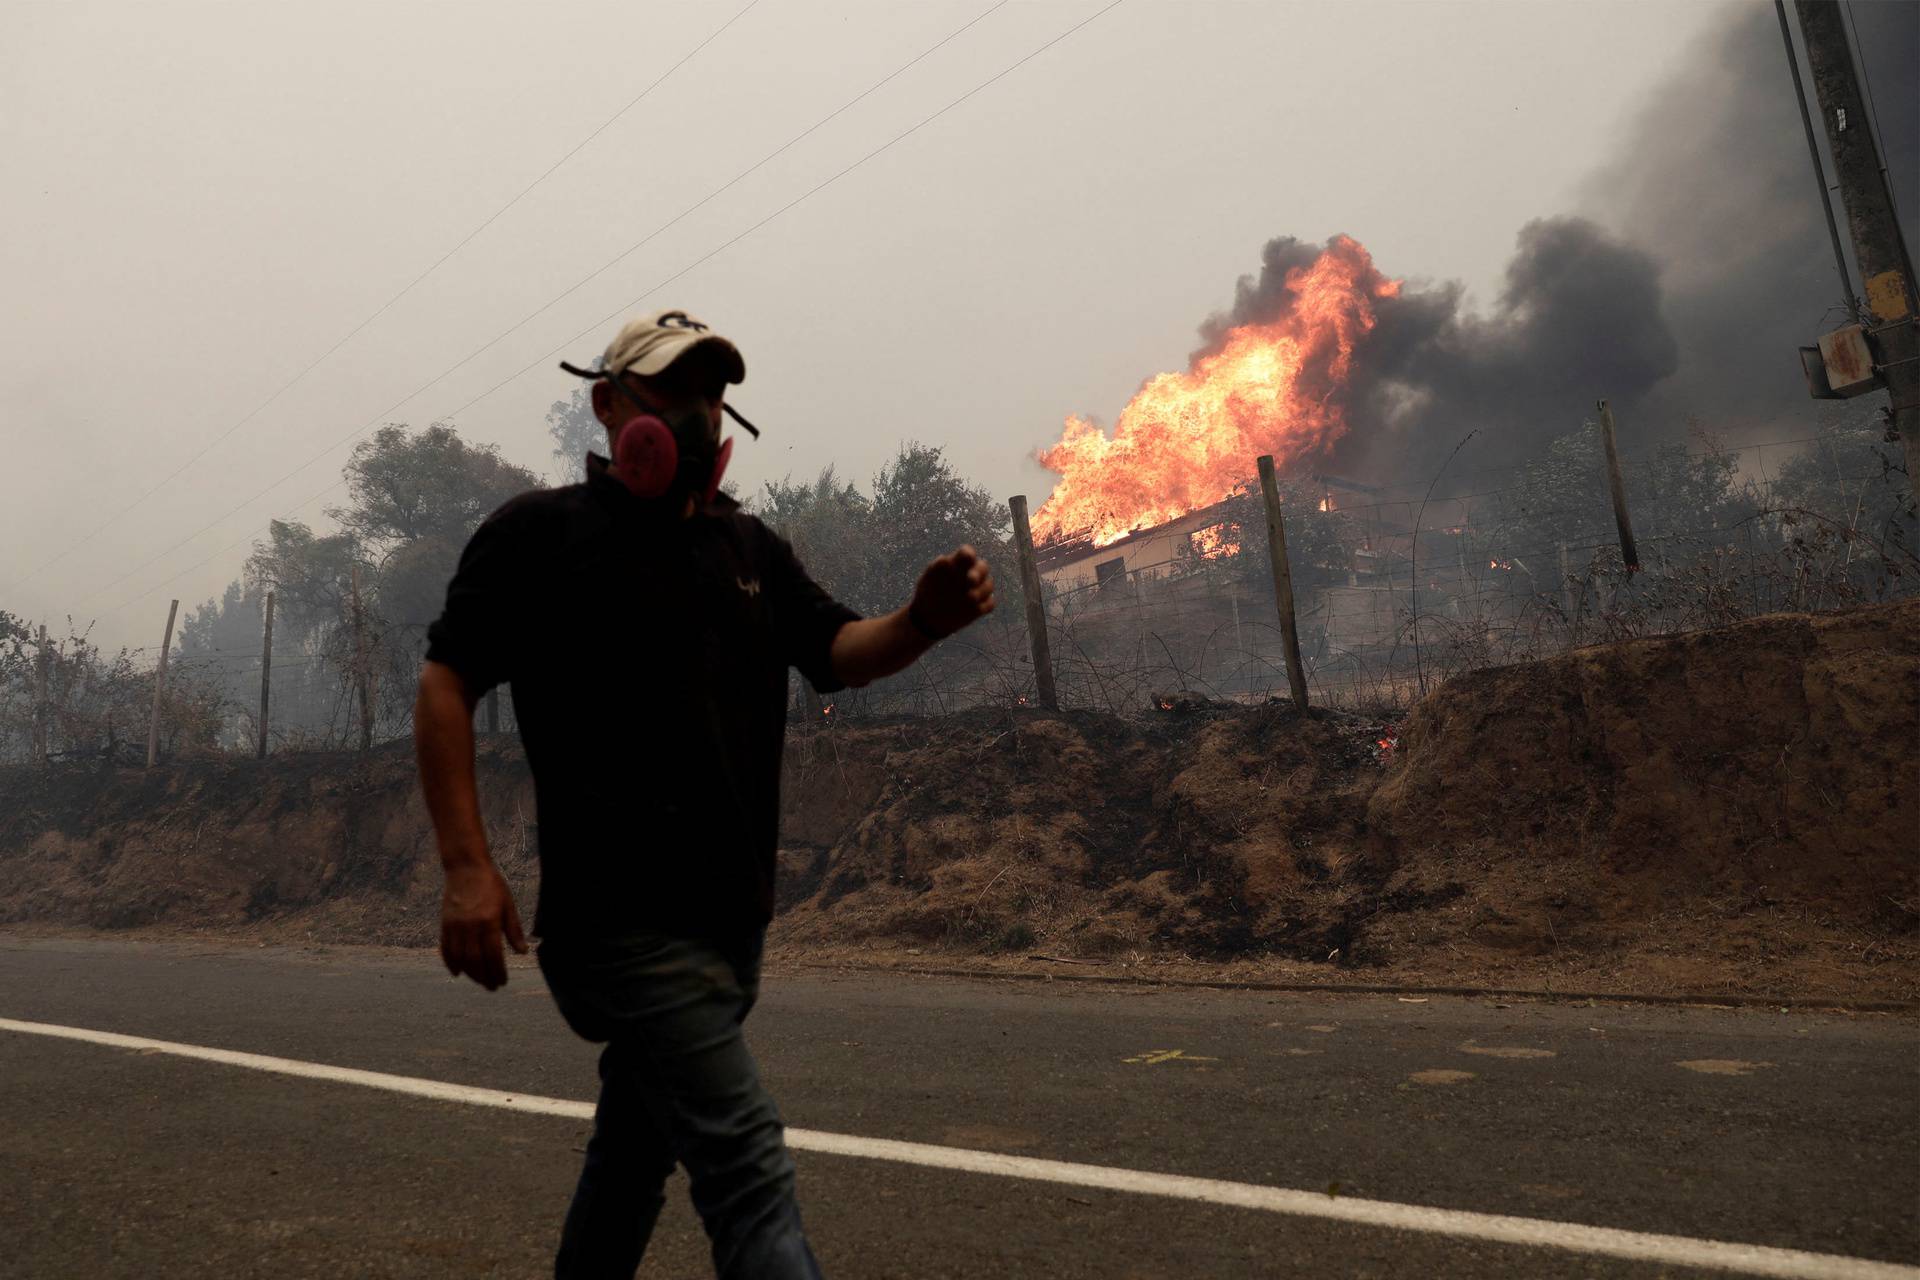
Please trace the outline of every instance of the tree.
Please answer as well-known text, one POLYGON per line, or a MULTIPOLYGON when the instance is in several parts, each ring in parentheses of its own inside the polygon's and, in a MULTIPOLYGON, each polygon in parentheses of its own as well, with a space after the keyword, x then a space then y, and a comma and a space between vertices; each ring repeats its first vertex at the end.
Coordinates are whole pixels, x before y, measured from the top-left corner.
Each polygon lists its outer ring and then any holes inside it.
POLYGON ((539 478, 532 472, 502 459, 496 446, 468 444, 451 425, 437 423, 413 434, 404 425, 388 424, 356 447, 344 471, 350 495, 346 506, 330 508, 327 514, 377 556, 402 544, 432 537, 465 539, 487 514, 520 493, 539 487, 539 478))
POLYGON ((892 462, 883 466, 873 479, 868 524, 871 567, 867 585, 869 596, 866 607, 877 611, 897 607, 908 596, 926 562, 966 543, 1005 569, 1012 564, 1008 556, 1010 513, 986 490, 957 475, 940 447, 911 442, 903 445, 892 462))
POLYGON ((852 484, 841 482, 830 464, 810 483, 794 483, 790 478, 766 483, 754 503, 762 519, 792 544, 798 557, 811 576, 837 598, 850 602, 867 592, 869 571, 868 525, 872 505, 852 484))
MULTIPOLYGON (((1576 547, 1607 543, 1614 535, 1614 517, 1605 474, 1604 451, 1597 424, 1589 423, 1552 441, 1542 453, 1521 466, 1511 484, 1491 496, 1490 516, 1474 519, 1475 556, 1547 555, 1562 541, 1576 547)), ((1731 530, 1758 510, 1758 495, 1739 485, 1738 454, 1718 447, 1717 440, 1695 425, 1696 453, 1680 443, 1661 444, 1650 457, 1623 464, 1623 479, 1635 532, 1642 538, 1731 530)))
POLYGON ((1920 551, 1920 510, 1916 506, 1913 486, 1908 483, 1900 444, 1887 441, 1879 411, 1848 406, 1829 414, 1822 424, 1821 435, 1809 448, 1780 466, 1773 487, 1776 502, 1819 515, 1839 529, 1867 537, 1891 553, 1920 551))
POLYGON ((582 479, 585 454, 590 450, 605 454, 608 448, 607 431, 592 409, 589 387, 584 384, 575 388, 566 400, 556 400, 551 404, 546 416, 547 432, 553 443, 552 455, 557 466, 556 483, 569 483, 582 479))
POLYGON ((349 532, 318 536, 302 522, 271 521, 268 541, 256 544, 245 565, 246 583, 251 590, 276 592, 276 627, 291 644, 300 645, 322 640, 347 621, 352 569, 366 559, 358 540, 349 532))
POLYGON ((344 471, 349 487, 349 503, 328 512, 364 553, 369 571, 365 575, 363 605, 386 621, 419 631, 437 616, 461 549, 483 518, 513 497, 540 486, 534 472, 503 460, 495 446, 468 444, 450 425, 436 424, 414 434, 401 425, 388 425, 357 446, 344 471))
POLYGON ((893 610, 906 600, 927 561, 969 544, 998 566, 1003 597, 1013 571, 1008 538, 1009 515, 986 490, 958 476, 939 447, 909 442, 874 476, 869 497, 827 467, 810 483, 768 482, 753 502, 759 516, 790 541, 810 574, 840 600, 869 615, 893 610))
MULTIPOLYGON (((50 635, 43 655, 36 631, 19 618, 0 610, 0 758, 28 759, 35 739, 36 717, 43 717, 49 752, 55 758, 101 758, 108 743, 118 742, 123 752, 143 741, 154 696, 155 664, 149 661, 136 668, 132 651, 123 648, 110 659, 68 622, 66 636, 50 635), (37 699, 43 661, 46 697, 43 708, 37 699)), ((171 670, 161 706, 161 749, 163 757, 215 747, 220 729, 222 699, 219 689, 190 668, 171 670)))

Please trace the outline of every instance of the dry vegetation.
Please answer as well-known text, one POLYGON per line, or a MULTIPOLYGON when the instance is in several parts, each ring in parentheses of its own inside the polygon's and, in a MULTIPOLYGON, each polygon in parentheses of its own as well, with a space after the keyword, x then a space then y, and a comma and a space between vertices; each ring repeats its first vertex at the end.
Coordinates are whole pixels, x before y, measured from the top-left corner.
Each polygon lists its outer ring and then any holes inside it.
MULTIPOLYGON (((1825 615, 1782 615, 1697 634, 1626 641, 1450 679, 1397 727, 1347 713, 1173 699, 1173 709, 1138 717, 994 709, 796 730, 788 756, 779 944, 787 956, 918 953, 958 962, 1041 953, 1100 962, 1107 972, 1180 958, 1239 968, 1306 963, 1356 979, 1911 998, 1920 969, 1920 789, 1910 745, 1920 711, 1920 601, 1825 615)), ((438 884, 409 756, 393 745, 360 757, 324 752, 260 762, 221 757, 146 772, 103 765, 10 773, 0 831, 0 920, 108 927, 183 927, 334 941, 429 942, 438 884)), ((497 853, 524 893, 535 872, 532 791, 517 749, 498 739, 482 754, 483 789, 497 853)))

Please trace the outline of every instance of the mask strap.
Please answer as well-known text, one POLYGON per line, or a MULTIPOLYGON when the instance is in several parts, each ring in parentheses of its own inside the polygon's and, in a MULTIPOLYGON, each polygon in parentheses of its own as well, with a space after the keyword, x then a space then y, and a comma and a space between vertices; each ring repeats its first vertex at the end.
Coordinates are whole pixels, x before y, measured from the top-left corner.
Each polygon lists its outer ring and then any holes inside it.
MULTIPOLYGON (((596 371, 583 369, 562 360, 559 365, 563 370, 575 376, 592 381, 605 380, 616 381, 614 375, 604 370, 596 371)), ((723 401, 721 406, 724 413, 744 429, 756 440, 760 438, 761 432, 736 409, 730 404, 723 401)), ((622 387, 632 399, 632 392, 622 382, 622 387)))
POLYGON ((749 433, 756 441, 760 436, 760 431, 730 404, 723 400, 722 407, 723 412, 749 433))

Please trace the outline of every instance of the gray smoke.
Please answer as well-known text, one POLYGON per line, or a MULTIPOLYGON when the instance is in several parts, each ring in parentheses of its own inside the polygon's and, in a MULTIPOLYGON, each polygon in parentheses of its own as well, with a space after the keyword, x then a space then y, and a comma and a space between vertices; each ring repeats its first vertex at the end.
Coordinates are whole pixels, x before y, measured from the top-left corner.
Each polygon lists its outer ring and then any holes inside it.
MULTIPOLYGON (((1464 310, 1462 285, 1409 282, 1398 297, 1379 300, 1377 326, 1356 348, 1354 376, 1341 396, 1351 430, 1325 468, 1389 483, 1429 477, 1464 434, 1477 428, 1471 465, 1504 465, 1522 460, 1585 419, 1600 396, 1614 402, 1628 447, 1683 437, 1697 423, 1730 441, 1804 434, 1818 412, 1801 379, 1796 350, 1839 322, 1839 287, 1775 15, 1770 4, 1738 7, 1696 46, 1673 81, 1652 96, 1616 154, 1598 168, 1582 197, 1582 215, 1542 218, 1523 228, 1494 308, 1485 315, 1464 310)), ((1853 4, 1864 64, 1910 244, 1920 209, 1920 4, 1853 4)), ((1202 352, 1214 348, 1231 326, 1275 319, 1292 305, 1286 274, 1313 261, 1320 247, 1283 236, 1265 245, 1260 273, 1240 279, 1233 306, 1201 325, 1202 352)))
MULTIPOLYGON (((1585 219, 1557 218, 1524 226, 1492 313, 1483 315, 1464 310, 1461 284, 1405 285, 1397 296, 1377 300, 1375 329, 1356 345, 1353 376, 1339 395, 1351 430, 1324 465, 1330 470, 1392 481, 1426 474, 1473 428, 1477 457, 1499 459, 1523 457, 1540 443, 1576 426, 1599 395, 1631 407, 1677 368, 1677 344, 1662 315, 1658 268, 1649 254, 1619 242, 1585 219)), ((1285 236, 1266 244, 1261 273, 1240 280, 1234 306, 1203 324, 1201 354, 1215 347, 1233 326, 1273 321, 1293 306, 1287 275, 1317 258, 1320 248, 1285 236)))
MULTIPOLYGON (((1768 3, 1738 8, 1686 58, 1683 73, 1650 100, 1616 156, 1598 170, 1585 194, 1585 207, 1660 260, 1667 315, 1680 344, 1680 368, 1648 405, 1669 432, 1690 415, 1737 438, 1799 435, 1818 411, 1805 390, 1795 352, 1841 322, 1841 291, 1774 8, 1768 3)), ((1857 26, 1860 67, 1871 95, 1909 244, 1920 226, 1920 4, 1855 2, 1845 7, 1857 26)), ((1822 133, 1810 82, 1807 87, 1817 135, 1822 133)), ((1845 240, 1844 211, 1836 198, 1835 208, 1845 240)))

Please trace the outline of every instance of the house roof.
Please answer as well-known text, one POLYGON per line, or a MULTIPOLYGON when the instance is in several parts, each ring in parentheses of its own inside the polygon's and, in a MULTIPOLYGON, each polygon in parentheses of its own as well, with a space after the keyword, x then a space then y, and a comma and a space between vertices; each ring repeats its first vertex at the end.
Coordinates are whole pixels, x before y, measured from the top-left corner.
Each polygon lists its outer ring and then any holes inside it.
POLYGON ((1124 554, 1128 545, 1161 534, 1180 525, 1193 529, 1204 528, 1223 519, 1227 503, 1223 501, 1187 513, 1158 525, 1132 531, 1109 543, 1096 547, 1089 536, 1058 541, 1036 549, 1036 565, 1042 571, 1055 570, 1098 556, 1105 558, 1124 554))

